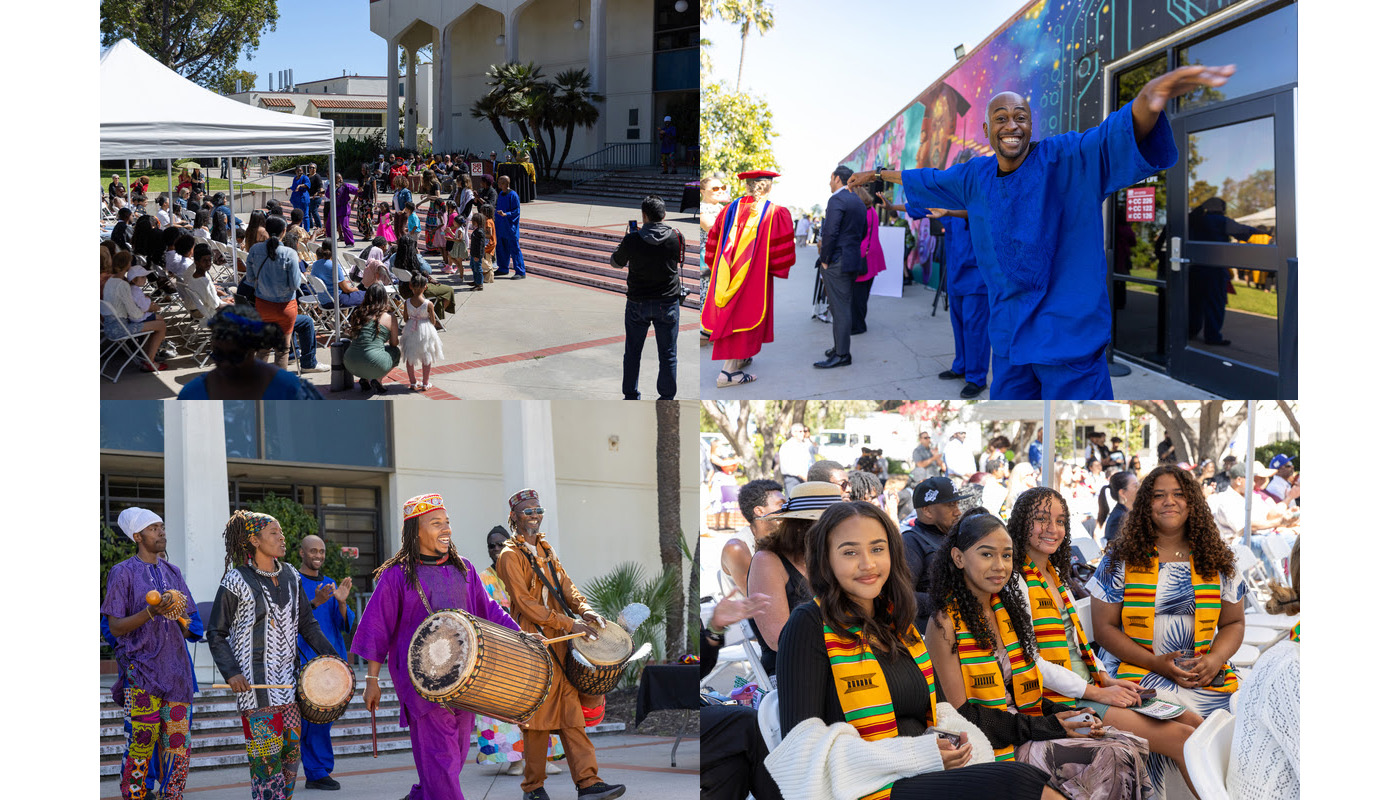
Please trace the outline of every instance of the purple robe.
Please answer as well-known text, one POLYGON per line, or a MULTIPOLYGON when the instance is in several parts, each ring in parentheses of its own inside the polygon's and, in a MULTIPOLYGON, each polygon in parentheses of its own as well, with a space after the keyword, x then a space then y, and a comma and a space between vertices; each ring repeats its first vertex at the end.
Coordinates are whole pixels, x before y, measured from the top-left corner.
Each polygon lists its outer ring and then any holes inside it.
MULTIPOLYGON (((367 660, 386 663, 401 705, 400 727, 408 727, 411 719, 443 708, 417 694, 408 671, 407 657, 411 639, 418 627, 429 615, 416 591, 410 586, 403 565, 394 565, 382 574, 364 611, 351 647, 351 652, 367 660)), ((434 611, 457 608, 515 631, 520 628, 501 607, 490 598, 475 568, 468 561, 466 578, 455 567, 417 564, 417 573, 422 587, 434 611)), ((469 728, 473 721, 469 718, 464 722, 469 728)))
MULTIPOLYGON (((193 698, 194 686, 185 636, 178 622, 158 616, 124 635, 116 636, 118 662, 127 665, 132 678, 131 683, 152 695, 170 702, 191 703, 193 698)), ((178 567, 161 558, 154 564, 148 564, 135 556, 112 567, 109 575, 106 595, 100 613, 112 618, 120 619, 149 608, 144 596, 152 589, 163 592, 171 589, 183 593, 192 610, 194 601, 178 567)))

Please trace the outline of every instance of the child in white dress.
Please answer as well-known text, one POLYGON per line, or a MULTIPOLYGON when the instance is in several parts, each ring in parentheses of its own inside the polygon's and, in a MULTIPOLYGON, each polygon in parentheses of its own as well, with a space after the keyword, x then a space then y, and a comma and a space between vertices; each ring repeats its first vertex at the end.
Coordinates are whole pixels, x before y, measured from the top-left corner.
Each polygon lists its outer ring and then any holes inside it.
POLYGON ((440 338, 437 331, 442 329, 441 323, 437 320, 432 303, 425 298, 424 293, 428 284, 426 276, 416 271, 409 280, 410 298, 405 302, 407 321, 401 341, 404 362, 410 379, 410 390, 416 390, 420 388, 415 376, 414 362, 421 364, 423 377, 421 387, 424 391, 433 387, 430 381, 431 366, 434 362, 445 358, 440 338))

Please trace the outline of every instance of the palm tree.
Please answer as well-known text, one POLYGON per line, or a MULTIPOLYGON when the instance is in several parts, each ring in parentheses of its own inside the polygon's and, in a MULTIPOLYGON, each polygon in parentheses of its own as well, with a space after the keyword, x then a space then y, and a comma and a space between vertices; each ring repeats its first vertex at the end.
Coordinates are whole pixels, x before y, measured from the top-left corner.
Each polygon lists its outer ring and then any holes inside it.
POLYGON ((591 90, 592 82, 591 74, 586 69, 576 68, 557 73, 554 82, 556 89, 554 123, 563 126, 565 131, 565 140, 555 172, 556 178, 567 160, 576 127, 580 126, 590 130, 597 122, 600 116, 599 110, 595 104, 604 101, 604 96, 591 90))
POLYGON ((532 62, 525 64, 512 62, 489 67, 487 71, 487 85, 493 90, 500 90, 507 100, 508 116, 517 126, 522 139, 530 138, 527 103, 529 97, 539 91, 546 83, 540 69, 532 62))
POLYGON ((492 90, 475 101, 468 111, 473 118, 487 120, 501 140, 503 147, 509 144, 510 139, 501 121, 507 115, 508 111, 507 99, 503 93, 496 90, 492 90))
POLYGON ((709 13, 716 13, 726 22, 739 24, 741 35, 741 52, 735 88, 737 92, 741 86, 743 65, 748 34, 752 28, 761 36, 774 26, 773 10, 762 0, 715 0, 707 5, 709 13))
MULTIPOLYGON (((680 509, 680 408, 677 400, 659 400, 655 401, 658 518, 660 554, 664 572, 679 576, 682 570, 683 536, 680 509)), ((686 608, 684 591, 678 586, 666 604, 666 654, 669 659, 676 659, 685 649, 686 608)))

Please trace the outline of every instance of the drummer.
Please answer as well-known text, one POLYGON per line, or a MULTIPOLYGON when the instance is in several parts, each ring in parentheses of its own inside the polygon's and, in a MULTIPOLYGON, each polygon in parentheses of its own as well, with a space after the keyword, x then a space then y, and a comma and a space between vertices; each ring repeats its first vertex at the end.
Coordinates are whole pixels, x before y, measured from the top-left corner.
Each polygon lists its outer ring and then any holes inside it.
MULTIPOLYGON (((526 488, 509 497, 511 537, 497 559, 497 572, 512 600, 511 614, 525 631, 556 637, 573 633, 587 633, 590 629, 577 616, 600 628, 605 623, 575 587, 540 529, 544 513, 536 491, 526 488)), ((585 733, 585 715, 579 693, 567 679, 555 679, 543 704, 527 722, 523 723, 525 769, 522 784, 525 800, 548 800, 549 796, 544 789, 546 753, 551 731, 559 734, 580 800, 610 800, 626 793, 623 785, 608 785, 597 776, 597 763, 593 745, 585 733)), ((561 673, 564 658, 571 658, 566 641, 551 646, 561 673)))
MULTIPOLYGON (((348 600, 352 587, 352 579, 347 577, 337 585, 336 580, 321 573, 326 557, 325 541, 315 534, 302 538, 299 548, 300 560, 299 575, 305 596, 322 631, 342 660, 347 658, 345 635, 353 630, 356 617, 354 610, 349 607, 348 600)), ((332 723, 315 723, 304 720, 302 737, 303 759, 306 770, 306 788, 337 790, 341 785, 331 777, 334 767, 334 755, 330 731, 332 723)), ((299 664, 303 665, 318 655, 306 637, 299 637, 299 664)))
POLYGON ((295 788, 300 761, 301 717, 295 695, 298 655, 295 633, 308 640, 317 655, 336 655, 336 651, 321 630, 301 590, 296 570, 282 559, 286 556, 285 536, 276 517, 238 509, 228 521, 224 530, 226 571, 215 597, 206 638, 214 661, 235 695, 242 719, 253 799, 288 796, 295 788))
POLYGON ((381 694, 379 680, 382 666, 387 662, 400 704, 399 725, 409 728, 413 757, 419 780, 407 796, 413 800, 464 800, 459 778, 471 747, 474 713, 433 704, 414 691, 407 662, 410 643, 417 628, 433 612, 457 608, 515 631, 520 628, 488 595, 475 568, 459 556, 452 540, 451 524, 440 494, 427 494, 411 498, 404 503, 401 549, 374 572, 375 585, 350 649, 369 663, 363 702, 372 710, 377 710, 381 694))

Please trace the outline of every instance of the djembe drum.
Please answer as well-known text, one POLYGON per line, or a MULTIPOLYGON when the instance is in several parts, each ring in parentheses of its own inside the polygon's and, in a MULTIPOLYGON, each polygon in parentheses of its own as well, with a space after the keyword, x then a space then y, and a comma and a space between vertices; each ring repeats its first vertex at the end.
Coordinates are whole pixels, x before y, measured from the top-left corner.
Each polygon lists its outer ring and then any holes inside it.
POLYGON ((498 720, 515 723, 526 722, 544 702, 554 677, 553 665, 545 645, 535 638, 480 618, 459 609, 448 609, 431 614, 416 630, 411 640, 407 659, 411 682, 420 695, 431 702, 480 713, 498 720))
POLYGON ((348 708, 354 695, 355 681, 353 671, 345 661, 334 655, 323 655, 310 660, 300 669, 297 681, 296 698, 302 717, 311 722, 319 724, 328 724, 340 718, 348 708))
POLYGON ((621 624, 614 622, 599 630, 586 622, 597 638, 593 640, 582 638, 571 640, 569 657, 564 660, 564 670, 566 678, 582 695, 597 696, 605 695, 615 688, 633 652, 633 640, 621 624))

